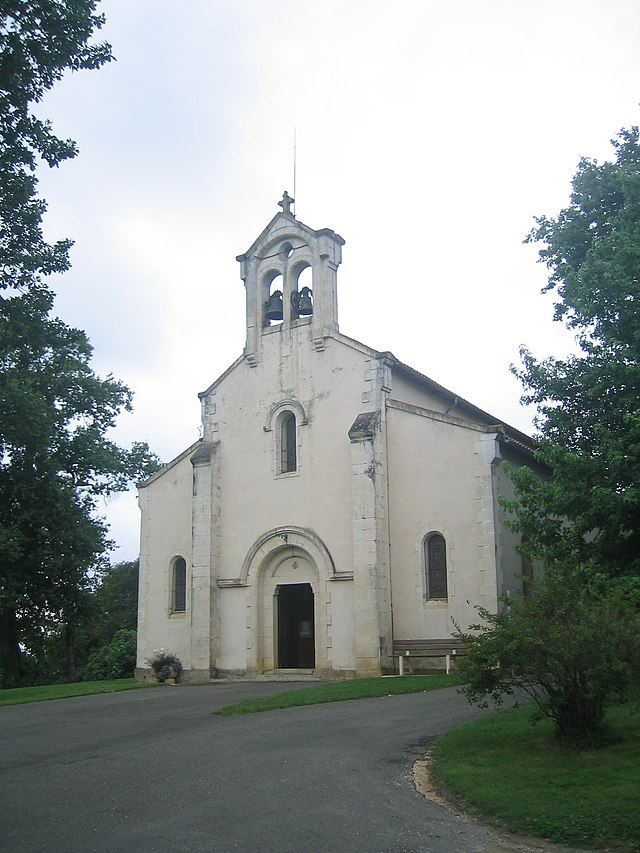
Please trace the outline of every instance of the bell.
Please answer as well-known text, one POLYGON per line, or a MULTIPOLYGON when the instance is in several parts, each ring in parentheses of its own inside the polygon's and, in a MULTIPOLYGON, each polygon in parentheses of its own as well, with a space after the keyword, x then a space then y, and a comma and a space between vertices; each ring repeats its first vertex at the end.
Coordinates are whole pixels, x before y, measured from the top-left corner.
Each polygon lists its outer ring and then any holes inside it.
POLYGON ((265 320, 270 321, 283 320, 283 306, 282 291, 276 290, 271 295, 266 305, 265 320))
POLYGON ((298 312, 299 316, 307 316, 313 314, 312 292, 309 287, 304 286, 301 290, 298 305, 298 312))

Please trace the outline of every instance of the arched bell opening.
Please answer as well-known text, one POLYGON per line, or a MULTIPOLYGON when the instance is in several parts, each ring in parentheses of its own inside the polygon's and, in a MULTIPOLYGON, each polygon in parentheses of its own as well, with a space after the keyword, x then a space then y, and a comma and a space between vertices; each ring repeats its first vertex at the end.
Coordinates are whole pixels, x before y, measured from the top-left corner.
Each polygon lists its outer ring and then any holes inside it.
POLYGON ((291 294, 291 319, 293 320, 313 315, 312 267, 307 264, 294 271, 293 282, 291 294))
POLYGON ((268 274, 265 278, 264 289, 266 300, 264 304, 264 320, 263 325, 267 327, 273 324, 277 324, 282 322, 284 317, 283 288, 283 275, 276 272, 268 274))

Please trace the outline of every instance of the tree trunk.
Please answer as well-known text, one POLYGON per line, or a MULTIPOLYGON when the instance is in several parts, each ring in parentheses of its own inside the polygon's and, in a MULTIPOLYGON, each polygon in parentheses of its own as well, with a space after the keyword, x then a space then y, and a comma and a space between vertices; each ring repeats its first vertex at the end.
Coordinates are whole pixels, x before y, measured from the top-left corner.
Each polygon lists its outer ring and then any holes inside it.
POLYGON ((11 688, 20 687, 22 683, 21 656, 19 644, 16 613, 14 608, 9 608, 0 612, 0 675, 2 688, 11 688))
POLYGON ((578 746, 592 747, 601 741, 603 735, 604 705, 602 699, 587 697, 583 696, 578 690, 566 696, 564 701, 559 705, 555 719, 556 725, 556 737, 560 740, 578 746))
POLYGON ((74 629, 72 624, 67 622, 65 630, 65 643, 66 665, 66 682, 76 682, 77 680, 76 662, 75 655, 75 642, 74 629))

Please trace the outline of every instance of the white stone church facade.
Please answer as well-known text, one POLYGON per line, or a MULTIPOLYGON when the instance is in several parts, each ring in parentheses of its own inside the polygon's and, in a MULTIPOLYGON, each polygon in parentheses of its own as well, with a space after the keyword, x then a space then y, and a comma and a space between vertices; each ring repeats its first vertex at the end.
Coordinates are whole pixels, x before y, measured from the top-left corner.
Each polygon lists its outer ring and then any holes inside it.
POLYGON ((334 677, 374 675, 394 671, 393 639, 431 640, 451 637, 453 619, 464 627, 476 619, 473 603, 496 610, 501 593, 522 594, 522 563, 497 498, 511 488, 500 463, 506 458, 516 465, 531 461, 531 440, 398 360, 389 352, 377 352, 338 330, 337 282, 343 239, 329 229, 314 230, 295 219, 286 192, 279 212, 245 254, 238 257, 246 292, 246 344, 242 356, 202 394, 202 438, 140 485, 141 533, 137 677, 144 677, 152 651, 161 647, 179 654, 187 681, 298 669, 334 677))

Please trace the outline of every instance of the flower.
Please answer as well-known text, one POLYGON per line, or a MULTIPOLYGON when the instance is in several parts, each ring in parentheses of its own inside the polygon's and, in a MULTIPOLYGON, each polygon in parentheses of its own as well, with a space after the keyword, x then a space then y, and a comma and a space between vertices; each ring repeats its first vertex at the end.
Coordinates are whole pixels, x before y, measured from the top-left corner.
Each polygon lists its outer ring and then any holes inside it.
POLYGON ((152 656, 146 660, 154 672, 159 681, 163 682, 168 678, 177 676, 183 670, 183 665, 180 659, 174 653, 168 652, 165 648, 154 650, 152 656))

